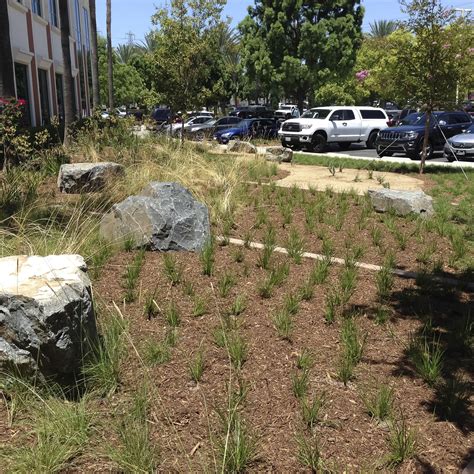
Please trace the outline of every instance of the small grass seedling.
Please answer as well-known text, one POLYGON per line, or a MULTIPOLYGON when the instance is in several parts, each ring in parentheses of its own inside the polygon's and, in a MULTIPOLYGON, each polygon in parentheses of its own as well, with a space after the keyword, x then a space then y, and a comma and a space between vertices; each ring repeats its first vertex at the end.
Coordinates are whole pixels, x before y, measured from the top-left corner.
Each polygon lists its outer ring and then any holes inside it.
POLYGON ((189 370, 192 380, 196 383, 200 383, 205 367, 205 360, 204 351, 200 348, 193 358, 189 364, 189 370))
POLYGON ((341 304, 341 299, 339 293, 333 290, 328 293, 326 297, 325 306, 325 311, 324 316, 326 323, 331 324, 335 321, 336 315, 339 308, 341 304))
POLYGON ((278 309, 273 318, 273 322, 276 329, 279 337, 285 340, 291 340, 291 335, 293 331, 293 321, 290 313, 285 309, 278 309))
POLYGON ((303 370, 293 374, 292 379, 292 387, 293 393, 297 399, 302 400, 306 395, 308 390, 309 384, 309 370, 303 370))
POLYGON ((281 286, 289 276, 290 268, 289 263, 285 262, 276 265, 272 270, 269 277, 270 282, 274 286, 281 286))
POLYGON ((332 177, 334 177, 336 173, 336 166, 335 168, 334 164, 330 164, 328 167, 328 171, 329 171, 332 177))
POLYGON ((173 286, 178 285, 182 280, 182 276, 183 272, 182 265, 179 264, 175 256, 169 253, 164 253, 163 260, 164 272, 167 278, 173 286))
POLYGON ((416 452, 416 437, 415 432, 408 427, 402 414, 401 420, 393 420, 390 426, 390 437, 389 441, 390 445, 390 452, 387 463, 390 467, 395 467, 414 456, 416 452))
POLYGON ((200 254, 200 258, 202 266, 202 273, 206 276, 212 276, 214 267, 215 253, 215 247, 214 243, 212 239, 209 239, 205 244, 200 254))
POLYGON ((297 265, 301 264, 302 262, 304 251, 305 242, 296 229, 297 228, 292 228, 289 233, 289 237, 286 244, 288 255, 297 265))
POLYGON ((263 242, 264 247, 261 253, 258 258, 258 262, 257 265, 265 270, 269 269, 271 260, 275 247, 276 239, 274 227, 270 226, 267 229, 263 242))
POLYGON ((228 296, 230 291, 235 284, 235 279, 234 275, 228 272, 225 272, 221 277, 218 282, 217 284, 219 293, 222 298, 224 298, 228 296))
POLYGON ((393 388, 385 384, 377 385, 375 392, 371 394, 363 395, 362 397, 367 413, 374 419, 378 421, 385 421, 391 416, 393 411, 394 393, 393 388))
POLYGON ((293 315, 297 314, 300 304, 300 298, 298 294, 289 293, 289 294, 285 296, 284 301, 284 308, 287 313, 288 311, 288 314, 293 315))
POLYGON ((126 267, 126 272, 124 277, 125 297, 125 302, 129 303, 135 301, 136 297, 136 288, 142 267, 144 262, 145 252, 144 250, 140 250, 136 255, 133 260, 131 264, 126 267))
POLYGON ((237 295, 229 311, 230 315, 234 316, 238 316, 242 314, 245 310, 247 305, 247 303, 245 295, 237 295))
POLYGON ((171 301, 171 302, 167 307, 165 311, 165 317, 167 324, 171 327, 176 328, 174 327, 179 327, 181 323, 181 321, 178 309, 174 301, 171 301))
POLYGON ((301 300, 305 301, 309 301, 313 298, 314 294, 314 286, 311 280, 311 278, 308 278, 300 288, 299 291, 299 296, 301 300))
POLYGON ((206 299, 200 296, 196 296, 194 299, 193 311, 192 315, 195 317, 200 317, 204 315, 207 311, 206 299))
POLYGON ((310 469, 314 473, 321 473, 326 472, 325 469, 323 460, 318 441, 314 438, 310 441, 302 435, 297 437, 298 451, 298 459, 301 464, 305 467, 310 469))
POLYGON ((390 259, 385 259, 384 263, 380 271, 376 275, 375 281, 376 279, 377 296, 380 303, 384 303, 389 299, 393 285, 394 281, 394 276, 392 272, 393 267, 392 267, 390 259))
POLYGON ((311 401, 306 398, 303 398, 300 400, 303 419, 306 426, 312 430, 314 427, 322 418, 321 413, 324 407, 326 402, 326 398, 324 392, 320 395, 316 395, 311 401))
POLYGON ((305 348, 301 351, 301 352, 297 357, 296 364, 297 368, 304 371, 309 371, 313 365, 313 357, 309 350, 305 348))
POLYGON ((148 340, 145 344, 143 352, 143 356, 145 363, 151 366, 160 365, 165 363, 171 360, 171 355, 170 346, 165 342, 158 341, 154 340, 148 340))
POLYGON ((416 370, 427 384, 433 387, 441 375, 443 367, 443 361, 444 353, 438 340, 434 339, 429 342, 426 336, 420 337, 412 337, 408 349, 408 355, 416 370))
POLYGON ((186 296, 193 297, 195 294, 195 290, 193 282, 186 280, 185 280, 183 284, 183 291, 186 296))
POLYGON ((174 347, 177 345, 178 339, 178 329, 176 328, 167 328, 165 333, 164 342, 164 343, 170 347, 174 347))
POLYGON ((373 245, 380 248, 382 244, 382 233, 380 228, 376 226, 373 226, 370 231, 371 236, 373 245))
POLYGON ((244 261, 245 257, 243 249, 240 247, 239 247, 233 251, 232 256, 233 261, 237 263, 241 263, 244 261))
POLYGON ((341 334, 341 342, 345 356, 355 365, 359 363, 362 357, 367 337, 367 335, 361 335, 353 317, 348 317, 343 322, 341 334))
POLYGON ((235 369, 240 370, 244 364, 247 359, 248 355, 248 345, 245 341, 241 335, 235 333, 228 335, 227 340, 227 347, 229 355, 231 362, 235 369))
POLYGON ((144 309, 144 314, 147 319, 147 320, 151 320, 153 318, 157 316, 160 310, 158 306, 155 298, 156 298, 156 291, 151 294, 147 294, 145 298, 144 309))
POLYGON ((329 274, 329 270, 331 265, 331 261, 328 257, 323 260, 318 260, 314 265, 311 271, 310 276, 310 280, 313 285, 326 283, 325 282, 329 274))

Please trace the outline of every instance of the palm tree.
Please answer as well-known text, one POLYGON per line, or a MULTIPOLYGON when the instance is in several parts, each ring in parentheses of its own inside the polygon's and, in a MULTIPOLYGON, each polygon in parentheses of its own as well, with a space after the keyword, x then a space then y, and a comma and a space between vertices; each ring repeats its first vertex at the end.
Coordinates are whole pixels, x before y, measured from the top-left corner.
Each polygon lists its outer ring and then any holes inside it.
POLYGON ((239 86, 240 49, 240 39, 241 41, 240 33, 233 28, 229 27, 229 24, 224 24, 218 31, 217 42, 217 46, 225 66, 230 73, 232 80, 232 86, 234 94, 234 99, 235 105, 237 105, 238 97, 237 97, 239 86))
POLYGON ((107 47, 108 69, 108 94, 109 110, 112 111, 114 107, 113 86, 113 52, 112 48, 111 27, 111 0, 106 0, 106 18, 107 40, 107 47))
POLYGON ((369 24, 370 28, 369 36, 373 38, 383 38, 391 34, 398 29, 397 21, 389 20, 379 20, 369 24))
POLYGON ((71 54, 70 45, 70 29, 68 5, 68 0, 59 0, 59 9, 61 33, 61 44, 64 67, 63 84, 64 110, 64 138, 63 142, 66 146, 69 140, 68 131, 68 126, 74 121, 74 86, 72 74, 71 54))
POLYGON ((132 43, 128 43, 124 44, 119 44, 115 49, 116 57, 119 62, 123 64, 129 64, 133 58, 137 55, 138 49, 136 45, 132 43))
POLYGON ((14 78, 14 67, 13 63, 10 39, 10 34, 8 10, 8 2, 4 1, 0 1, 0 79, 0 97, 15 97, 14 78))
POLYGON ((152 53, 156 50, 158 42, 157 41, 157 36, 155 32, 153 31, 148 31, 150 32, 146 33, 144 38, 137 47, 143 52, 146 53, 152 53))
POLYGON ((99 73, 98 70, 98 51, 97 32, 96 9, 96 4, 95 0, 89 0, 90 11, 91 25, 91 36, 92 42, 91 46, 92 68, 92 75, 93 105, 94 109, 98 109, 100 105, 99 73))

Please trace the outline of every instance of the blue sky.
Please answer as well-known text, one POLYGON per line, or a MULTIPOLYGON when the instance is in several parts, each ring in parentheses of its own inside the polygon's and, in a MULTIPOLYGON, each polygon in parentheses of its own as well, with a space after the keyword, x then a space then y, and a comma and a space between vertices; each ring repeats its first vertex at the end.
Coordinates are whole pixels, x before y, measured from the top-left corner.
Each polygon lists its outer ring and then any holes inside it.
MULTIPOLYGON (((114 44, 127 42, 128 34, 131 33, 136 41, 140 41, 151 27, 151 17, 156 9, 155 5, 162 5, 162 0, 112 0, 112 35, 114 44)), ((371 22, 382 19, 403 19, 398 0, 361 0, 365 8, 364 30, 368 29, 371 22)), ((253 0, 228 0, 224 13, 232 19, 235 25, 246 15, 248 5, 253 4, 253 0)), ((100 33, 105 35, 105 0, 96 0, 97 16, 97 26, 100 33)), ((461 8, 474 8, 474 0, 452 0, 442 2, 448 5, 461 8)))

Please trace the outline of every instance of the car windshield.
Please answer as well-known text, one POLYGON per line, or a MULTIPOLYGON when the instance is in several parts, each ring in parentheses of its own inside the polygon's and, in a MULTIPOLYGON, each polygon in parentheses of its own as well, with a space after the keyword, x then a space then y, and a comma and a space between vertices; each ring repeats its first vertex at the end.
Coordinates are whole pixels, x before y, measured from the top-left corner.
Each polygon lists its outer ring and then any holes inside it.
POLYGON ((233 126, 241 128, 247 128, 251 126, 251 124, 255 121, 252 119, 245 119, 243 120, 242 120, 233 126))
POLYGON ((324 119, 328 116, 331 111, 330 109, 313 109, 306 111, 302 116, 302 118, 324 119))
MULTIPOLYGON (((400 121, 400 125, 424 125, 426 121, 426 118, 424 113, 414 113, 407 115, 405 118, 400 121)), ((432 120, 432 124, 436 124, 440 114, 433 114, 435 118, 436 119, 432 120)))
POLYGON ((281 108, 281 110, 291 110, 293 107, 289 105, 283 105, 281 108))

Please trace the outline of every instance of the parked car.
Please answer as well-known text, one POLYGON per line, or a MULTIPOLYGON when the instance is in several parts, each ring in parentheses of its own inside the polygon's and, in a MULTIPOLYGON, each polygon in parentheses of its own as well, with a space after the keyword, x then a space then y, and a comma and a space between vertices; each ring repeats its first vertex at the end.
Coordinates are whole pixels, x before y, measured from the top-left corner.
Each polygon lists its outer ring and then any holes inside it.
POLYGON ((296 105, 288 104, 282 104, 274 113, 275 118, 278 120, 287 120, 293 118, 298 118, 300 117, 300 113, 298 108, 296 105))
POLYGON ((159 107, 155 108, 151 115, 151 116, 157 123, 159 125, 170 122, 172 117, 171 116, 171 110, 168 108, 162 108, 159 107))
MULTIPOLYGON (((205 124, 213 120, 213 119, 208 116, 193 116, 184 122, 184 130, 185 134, 189 133, 192 129, 193 125, 194 126, 205 124)), ((167 125, 161 130, 172 135, 180 135, 183 129, 183 122, 177 122, 172 124, 167 125)))
MULTIPOLYGON (((404 153, 412 159, 417 159, 421 158, 425 130, 426 118, 426 114, 418 112, 409 115, 400 121, 400 125, 396 127, 383 130, 379 133, 376 142, 377 153, 379 157, 387 156, 391 156, 395 153, 404 153)), ((466 113, 461 111, 447 112, 436 111, 432 113, 433 117, 430 125, 429 138, 427 152, 427 157, 430 158, 435 150, 443 150, 446 139, 463 132, 472 124, 470 116, 466 113)))
POLYGON ((444 156, 448 161, 452 162, 456 160, 474 159, 474 124, 471 125, 464 133, 456 135, 450 138, 445 145, 444 150, 444 156))
POLYGON ((246 107, 238 107, 229 113, 230 116, 236 116, 242 119, 253 118, 274 118, 274 111, 266 106, 254 105, 246 107))
POLYGON ((367 148, 373 148, 378 131, 387 127, 388 116, 383 109, 370 107, 345 107, 333 106, 331 107, 320 107, 311 109, 306 112, 298 119, 292 119, 284 122, 279 132, 282 145, 294 149, 307 149, 320 153, 325 151, 328 143, 338 143, 339 147, 344 150, 349 149, 351 143, 360 142, 366 142, 367 148))
POLYGON ((234 117, 229 116, 227 117, 223 117, 217 120, 210 121, 199 125, 193 125, 187 134, 190 138, 199 141, 201 141, 208 137, 212 137, 216 132, 230 128, 235 126, 243 120, 238 117, 232 116, 234 117))
POLYGON ((231 128, 218 131, 214 135, 214 139, 220 143, 225 144, 234 139, 263 138, 273 138, 277 136, 278 130, 278 125, 276 119, 265 119, 260 118, 256 119, 245 119, 241 121, 236 125, 231 128))
POLYGON ((200 111, 196 111, 188 112, 187 114, 188 118, 194 117, 197 116, 207 116, 207 117, 212 119, 214 118, 214 114, 211 112, 204 109, 200 111))

